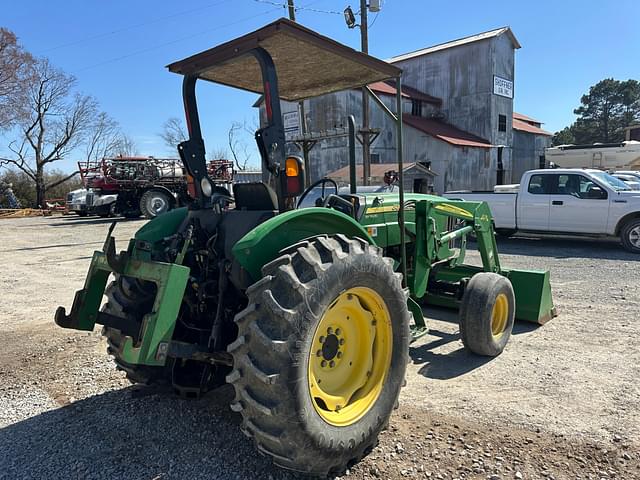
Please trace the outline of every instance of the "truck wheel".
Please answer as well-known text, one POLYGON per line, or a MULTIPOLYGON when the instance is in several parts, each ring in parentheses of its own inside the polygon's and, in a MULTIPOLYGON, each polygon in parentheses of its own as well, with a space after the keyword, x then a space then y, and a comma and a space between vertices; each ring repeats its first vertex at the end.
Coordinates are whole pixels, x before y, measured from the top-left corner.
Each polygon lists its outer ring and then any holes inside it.
POLYGON ((234 368, 226 379, 235 388, 235 398, 230 408, 242 414, 242 431, 256 442, 258 450, 269 456, 281 467, 314 475, 337 474, 364 456, 375 446, 379 432, 387 425, 403 384, 408 357, 409 335, 409 313, 406 302, 408 297, 401 284, 401 275, 394 272, 392 259, 382 257, 380 249, 361 240, 337 235, 316 237, 287 249, 281 256, 263 267, 263 278, 247 290, 248 306, 235 317, 239 337, 227 348, 234 358, 234 368))
POLYGON ((512 286, 508 279, 495 273, 478 273, 471 278, 465 290, 459 314, 459 323, 462 342, 467 349, 476 354, 487 356, 497 356, 503 351, 510 338, 514 322, 515 310, 515 297, 512 286))
POLYGON ((78 211, 76 212, 79 217, 86 217, 88 214, 88 212, 86 211, 78 211))
POLYGON ((149 219, 155 218, 157 216, 170 210, 171 208, 171 199, 167 193, 159 190, 148 190, 141 196, 139 204, 142 215, 149 219))
MULTIPOLYGON (((103 312, 130 319, 134 322, 150 311, 156 294, 145 290, 143 285, 129 278, 117 275, 116 280, 110 283, 105 292, 108 300, 102 308, 103 312)), ((153 384, 171 384, 171 365, 169 361, 164 367, 159 367, 140 365, 133 365, 126 362, 119 356, 120 348, 124 338, 119 330, 104 326, 101 334, 107 338, 107 353, 112 355, 118 369, 124 371, 128 380, 132 383, 153 384)))
POLYGON ((632 253, 640 254, 640 218, 636 218, 626 223, 622 229, 620 235, 622 244, 625 249, 626 250, 632 253))

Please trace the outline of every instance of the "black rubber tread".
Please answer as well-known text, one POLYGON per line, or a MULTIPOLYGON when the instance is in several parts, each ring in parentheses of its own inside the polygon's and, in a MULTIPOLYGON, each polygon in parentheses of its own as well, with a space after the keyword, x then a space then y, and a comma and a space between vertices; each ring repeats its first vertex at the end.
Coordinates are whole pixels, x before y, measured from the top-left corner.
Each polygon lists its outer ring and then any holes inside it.
POLYGON ((393 261, 382 256, 381 249, 362 240, 338 235, 315 237, 286 249, 279 257, 262 268, 263 278, 247 289, 248 306, 234 318, 239 330, 237 339, 227 348, 234 358, 234 368, 226 379, 235 388, 235 397, 230 407, 243 415, 242 431, 254 440, 259 451, 272 457, 275 463, 281 467, 309 474, 322 476, 339 474, 366 455, 377 443, 378 434, 387 426, 390 413, 396 405, 405 374, 408 357, 410 315, 406 303, 408 292, 401 287, 401 275, 393 271, 393 261), (392 362, 380 397, 363 418, 348 427, 335 427, 325 422, 316 412, 308 393, 308 354, 316 327, 326 309, 342 291, 357 286, 366 286, 376 291, 386 303, 392 318, 393 338, 392 362))
POLYGON ((156 218, 157 214, 147 209, 147 202, 150 197, 157 196, 161 196, 165 198, 168 206, 166 211, 160 213, 165 213, 172 209, 172 200, 169 195, 165 192, 160 190, 154 189, 150 189, 145 192, 140 198, 139 203, 139 209, 141 213, 145 218, 150 219, 156 218))
POLYGON ((461 339, 465 347, 472 352, 481 355, 494 357, 502 353, 510 338, 513 327, 515 314, 515 297, 512 285, 509 280, 501 275, 494 273, 482 272, 473 276, 467 285, 463 296, 459 313, 459 323, 461 339), (509 307, 509 314, 508 321, 503 334, 497 340, 493 336, 491 330, 491 323, 492 313, 496 298, 501 292, 507 296, 509 307))
MULTIPOLYGON (((110 283, 105 291, 107 301, 102 308, 103 312, 126 318, 138 319, 150 310, 150 303, 154 301, 154 294, 147 292, 136 282, 126 277, 116 276, 116 280, 110 283)), ((102 334, 107 340, 107 353, 113 357, 118 369, 124 371, 128 380, 134 383, 149 384, 170 384, 171 378, 171 366, 169 361, 165 367, 157 367, 142 365, 133 365, 126 362, 119 357, 120 348, 124 337, 118 329, 103 327, 102 334)))
POLYGON ((640 254, 640 248, 634 246, 629 237, 631 230, 632 230, 640 225, 640 218, 635 218, 630 220, 621 228, 620 233, 620 238, 624 249, 632 253, 640 254))

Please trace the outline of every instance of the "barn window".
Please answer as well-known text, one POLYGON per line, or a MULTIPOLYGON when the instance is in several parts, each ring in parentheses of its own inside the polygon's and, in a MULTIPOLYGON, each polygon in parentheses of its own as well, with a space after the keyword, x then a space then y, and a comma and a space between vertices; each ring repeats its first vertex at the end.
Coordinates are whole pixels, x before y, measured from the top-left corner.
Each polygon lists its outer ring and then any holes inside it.
POLYGON ((502 132, 506 132, 507 128, 507 124, 506 115, 499 115, 498 122, 498 131, 502 132))

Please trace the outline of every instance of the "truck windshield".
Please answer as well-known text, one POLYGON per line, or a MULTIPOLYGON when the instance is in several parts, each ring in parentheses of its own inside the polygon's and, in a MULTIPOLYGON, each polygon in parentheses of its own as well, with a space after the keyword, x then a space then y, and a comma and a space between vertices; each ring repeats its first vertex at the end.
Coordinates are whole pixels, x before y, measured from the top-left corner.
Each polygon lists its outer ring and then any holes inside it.
POLYGON ((632 189, 621 180, 612 176, 605 172, 591 172, 592 176, 604 182, 617 191, 628 191, 632 189))

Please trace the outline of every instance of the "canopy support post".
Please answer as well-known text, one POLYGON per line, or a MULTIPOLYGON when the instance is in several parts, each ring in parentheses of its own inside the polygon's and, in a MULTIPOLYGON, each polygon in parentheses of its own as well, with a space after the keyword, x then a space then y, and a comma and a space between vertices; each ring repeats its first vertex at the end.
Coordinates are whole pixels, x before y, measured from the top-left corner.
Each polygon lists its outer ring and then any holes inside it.
POLYGON ((403 285, 405 288, 407 284, 406 245, 406 240, 404 206, 404 185, 403 162, 403 143, 402 104, 401 81, 401 75, 396 76, 396 115, 397 152, 398 171, 399 189, 399 204, 398 221, 400 232, 401 272, 403 276, 403 285))

